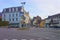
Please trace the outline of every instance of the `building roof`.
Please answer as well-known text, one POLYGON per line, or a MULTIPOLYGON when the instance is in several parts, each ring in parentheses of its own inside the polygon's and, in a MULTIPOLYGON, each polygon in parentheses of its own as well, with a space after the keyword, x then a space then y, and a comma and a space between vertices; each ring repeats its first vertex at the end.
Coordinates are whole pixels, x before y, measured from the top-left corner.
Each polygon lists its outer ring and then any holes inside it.
POLYGON ((60 13, 50 16, 47 17, 49 18, 44 18, 46 19, 44 20, 49 19, 51 18, 51 19, 55 17, 60 17, 60 13))
POLYGON ((19 10, 17 11, 21 12, 22 6, 20 6, 18 7, 12 7, 3 9, 2 13, 8 13, 10 8, 11 12, 14 12, 18 12, 15 10, 19 10), (14 8, 14 11, 13 10, 13 8, 14 8))
POLYGON ((60 12, 59 14, 51 15, 53 16, 48 16, 48 18, 50 18, 60 16, 60 12))

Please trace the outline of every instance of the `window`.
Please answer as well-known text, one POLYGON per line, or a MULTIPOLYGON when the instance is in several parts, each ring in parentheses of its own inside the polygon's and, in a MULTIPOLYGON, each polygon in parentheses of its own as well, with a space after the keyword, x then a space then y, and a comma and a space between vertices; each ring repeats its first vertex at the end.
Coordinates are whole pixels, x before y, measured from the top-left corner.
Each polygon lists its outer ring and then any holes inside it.
POLYGON ((11 11, 12 13, 12 9, 11 7, 11 11))
POLYGON ((14 9, 13 7, 13 11, 14 13, 14 9))
POLYGON ((60 16, 58 17, 59 19, 60 17, 60 16))
POLYGON ((18 7, 18 11, 21 11, 21 7, 18 7))
POLYGON ((5 18, 5 13, 4 16, 5 18))
POLYGON ((9 8, 8 9, 7 7, 6 12, 9 12, 9 8))
POLYGON ((12 16, 14 17, 14 13, 12 16))
POLYGON ((18 14, 15 15, 18 16, 18 14))
POLYGON ((12 20, 14 21, 14 17, 12 20))
POLYGON ((4 12, 6 12, 6 9, 4 9, 4 12))
POLYGON ((16 18, 16 21, 18 21, 18 18, 16 18))
POLYGON ((10 7, 9 12, 11 12, 11 8, 10 7))
POLYGON ((11 19, 8 20, 11 21, 11 19))
POLYGON ((9 17, 11 17, 11 14, 9 14, 9 17))
POLYGON ((20 12, 19 15, 20 16, 21 16, 20 12))
POLYGON ((16 11, 18 11, 18 8, 16 8, 16 11))

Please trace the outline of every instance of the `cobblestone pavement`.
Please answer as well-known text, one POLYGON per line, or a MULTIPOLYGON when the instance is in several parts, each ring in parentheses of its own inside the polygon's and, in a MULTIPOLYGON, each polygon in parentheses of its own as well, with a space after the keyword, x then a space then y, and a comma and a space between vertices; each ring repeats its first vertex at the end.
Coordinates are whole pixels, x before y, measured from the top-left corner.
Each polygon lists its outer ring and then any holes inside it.
POLYGON ((19 30, 16 28, 8 28, 10 29, 6 28, 0 28, 0 40, 60 40, 60 29, 58 28, 31 28, 28 30, 19 30))

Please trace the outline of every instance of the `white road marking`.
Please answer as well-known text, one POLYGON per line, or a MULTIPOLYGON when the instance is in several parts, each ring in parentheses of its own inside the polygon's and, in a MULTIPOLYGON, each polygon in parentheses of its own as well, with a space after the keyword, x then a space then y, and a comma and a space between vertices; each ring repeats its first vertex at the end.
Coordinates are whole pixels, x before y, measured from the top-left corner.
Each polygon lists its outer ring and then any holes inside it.
POLYGON ((45 37, 47 39, 51 39, 49 37, 45 37))
POLYGON ((38 40, 43 40, 43 38, 38 38, 38 40))
POLYGON ((28 40, 26 39, 20 39, 23 40, 28 40))
POLYGON ((19 40, 17 39, 11 39, 14 40, 19 40))
POLYGON ((29 40, 33 40, 35 39, 31 39, 29 40))

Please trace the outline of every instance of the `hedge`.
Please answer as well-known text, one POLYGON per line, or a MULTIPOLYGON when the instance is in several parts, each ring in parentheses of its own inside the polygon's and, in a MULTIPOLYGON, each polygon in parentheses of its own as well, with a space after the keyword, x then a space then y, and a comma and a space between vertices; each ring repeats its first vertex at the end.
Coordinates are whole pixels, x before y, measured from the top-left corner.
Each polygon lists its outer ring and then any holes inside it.
POLYGON ((7 21, 0 21, 0 26, 8 26, 9 24, 9 22, 7 21))

